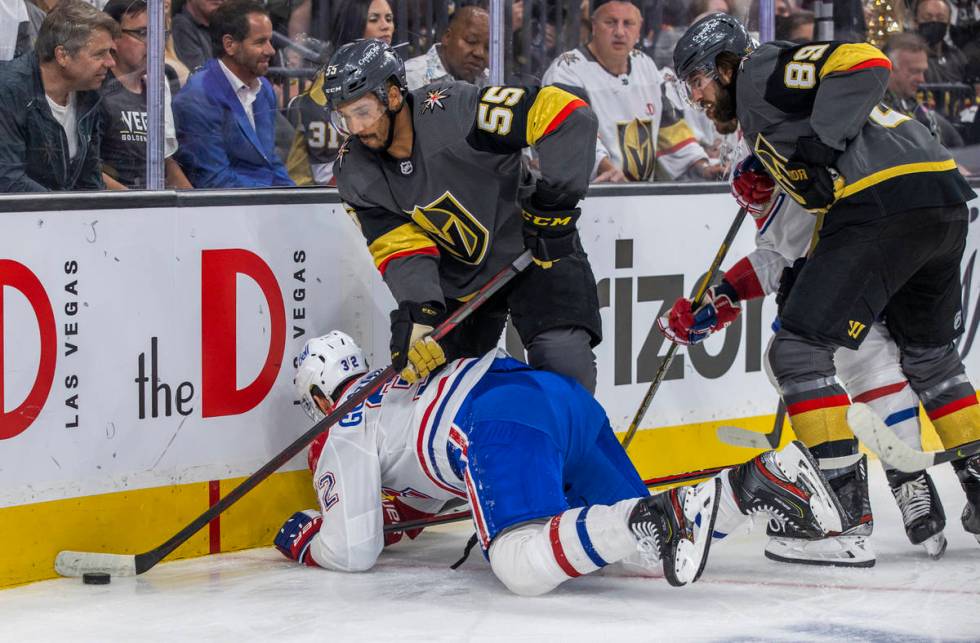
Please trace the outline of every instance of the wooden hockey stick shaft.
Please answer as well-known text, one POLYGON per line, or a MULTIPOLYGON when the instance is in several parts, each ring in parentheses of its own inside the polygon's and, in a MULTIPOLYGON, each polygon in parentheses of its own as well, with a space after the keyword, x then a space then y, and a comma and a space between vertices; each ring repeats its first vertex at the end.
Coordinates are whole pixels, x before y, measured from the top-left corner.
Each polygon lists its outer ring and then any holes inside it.
MULTIPOLYGON (((662 382, 678 348, 678 344, 671 342, 669 347, 628 428, 622 443, 623 449, 628 449, 659 387, 662 382)), ((713 260, 707 272, 701 282, 692 301, 692 308, 698 307, 726 256, 731 245, 746 215, 747 209, 743 207, 739 210, 713 260)))
MULTIPOLYGON (((58 554, 55 567, 60 575, 77 576, 90 571, 107 571, 118 574, 137 575, 149 570, 192 536, 299 453, 321 433, 343 418, 376 391, 383 383, 396 374, 394 367, 390 364, 368 383, 355 392, 343 403, 284 449, 215 504, 159 546, 148 551, 134 555, 103 554, 65 551, 58 554)), ((454 312, 434 330, 431 336, 437 340, 442 339, 502 287, 531 263, 531 251, 526 251, 509 265, 496 274, 470 299, 454 312)))
MULTIPOLYGON (((384 532, 394 532, 405 531, 464 521, 471 518, 471 513, 468 509, 443 514, 439 514, 426 518, 384 525, 384 532)), ((681 482, 688 482, 708 478, 718 474, 725 469, 735 465, 729 465, 725 467, 717 467, 677 474, 671 474, 664 476, 651 478, 643 481, 647 487, 654 487, 681 482)))

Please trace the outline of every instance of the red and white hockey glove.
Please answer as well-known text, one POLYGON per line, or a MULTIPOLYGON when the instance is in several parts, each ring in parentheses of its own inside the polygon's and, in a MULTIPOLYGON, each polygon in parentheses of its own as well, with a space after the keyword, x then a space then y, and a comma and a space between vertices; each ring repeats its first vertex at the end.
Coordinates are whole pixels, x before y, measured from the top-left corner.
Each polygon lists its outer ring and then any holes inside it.
POLYGON ((753 155, 749 155, 736 166, 732 176, 731 191, 738 204, 755 217, 762 215, 772 198, 775 187, 775 183, 768 174, 760 161, 753 155))
MULTIPOLYGON (((412 521, 429 517, 434 515, 417 510, 395 498, 390 499, 386 498, 382 502, 382 509, 384 524, 386 526, 402 522, 412 521)), ((385 546, 393 545, 401 540, 404 534, 411 539, 417 538, 422 533, 422 527, 404 532, 399 531, 385 532, 384 537, 385 546)))
POLYGON ((711 334, 725 328, 737 318, 742 308, 736 305, 737 297, 733 288, 724 281, 717 286, 709 288, 705 294, 699 307, 694 310, 690 299, 682 298, 677 300, 666 317, 657 318, 658 328, 663 335, 672 342, 683 345, 695 344, 701 342, 711 334))
POLYGON ((309 566, 318 566, 310 553, 310 545, 322 526, 322 516, 319 511, 311 510, 294 513, 285 523, 274 539, 274 544, 284 556, 301 564, 309 566))

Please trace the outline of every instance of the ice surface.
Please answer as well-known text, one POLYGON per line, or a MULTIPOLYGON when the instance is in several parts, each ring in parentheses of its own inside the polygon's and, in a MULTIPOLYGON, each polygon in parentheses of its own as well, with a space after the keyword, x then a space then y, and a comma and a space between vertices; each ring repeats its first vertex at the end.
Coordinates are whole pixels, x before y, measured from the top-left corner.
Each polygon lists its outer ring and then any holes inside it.
POLYGON ((869 570, 825 569, 778 564, 763 558, 764 534, 760 528, 752 534, 714 544, 704 577, 695 585, 674 590, 663 579, 625 576, 621 568, 570 581, 546 597, 528 599, 508 594, 476 551, 458 572, 447 567, 458 558, 470 533, 468 524, 431 529, 414 542, 404 542, 386 551, 373 572, 347 575, 294 565, 269 548, 162 564, 138 578, 114 578, 109 586, 86 586, 78 579, 61 579, 0 591, 0 641, 398 641, 571 640, 612 642, 678 640, 739 641, 980 640, 980 544, 959 525, 964 496, 948 466, 934 474, 946 507, 949 548, 943 560, 933 561, 906 540, 899 515, 877 463, 872 468, 872 497, 877 514, 873 542, 878 554, 878 566, 869 570))

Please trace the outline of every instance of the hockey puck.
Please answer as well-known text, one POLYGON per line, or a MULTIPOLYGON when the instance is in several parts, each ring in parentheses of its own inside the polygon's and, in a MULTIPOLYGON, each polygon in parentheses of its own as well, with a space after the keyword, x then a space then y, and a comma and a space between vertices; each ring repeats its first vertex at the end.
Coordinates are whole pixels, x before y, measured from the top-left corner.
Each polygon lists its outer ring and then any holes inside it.
POLYGON ((83 573, 82 579, 84 584, 97 585, 105 585, 110 583, 111 576, 107 573, 97 572, 92 572, 88 573, 83 573))

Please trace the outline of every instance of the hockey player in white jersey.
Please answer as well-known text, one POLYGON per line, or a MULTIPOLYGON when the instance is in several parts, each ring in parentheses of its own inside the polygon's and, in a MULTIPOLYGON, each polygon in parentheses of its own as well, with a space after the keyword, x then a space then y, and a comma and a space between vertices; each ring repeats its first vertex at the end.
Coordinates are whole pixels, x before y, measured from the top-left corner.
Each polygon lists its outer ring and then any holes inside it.
POLYGON ((576 87, 587 99, 599 121, 599 142, 597 156, 599 178, 635 181, 652 181, 658 164, 670 179, 685 177, 719 180, 723 174, 722 168, 710 164, 706 153, 685 121, 680 106, 673 103, 664 92, 665 80, 653 60, 635 47, 640 37, 642 20, 639 8, 629 1, 612 0, 595 3, 592 19, 592 38, 589 43, 563 53, 554 60, 543 76, 542 85, 558 84, 576 87))
MULTIPOLYGON (((720 284, 709 289, 701 307, 692 311, 690 299, 678 299, 667 317, 657 321, 660 329, 670 340, 683 344, 695 343, 730 324, 740 312, 738 303, 777 293, 777 301, 784 299, 814 237, 817 218, 779 190, 757 160, 740 144, 741 161, 735 168, 731 188, 737 202, 752 214, 756 227, 756 249, 735 263, 724 275, 720 284)), ((852 400, 869 404, 901 438, 915 448, 920 448, 919 398, 910 387, 900 365, 900 353, 884 322, 876 322, 858 351, 840 347, 834 357, 838 377, 852 400)), ((843 566, 872 566, 876 558, 867 540, 874 524, 868 499, 866 457, 844 463, 820 463, 824 469, 850 468, 852 475, 842 478, 850 484, 837 486, 844 507, 852 512, 856 525, 842 535, 816 540, 796 537, 792 532, 770 533, 766 557, 786 562, 843 566)), ((922 544, 929 555, 937 559, 945 552, 945 514, 930 475, 924 471, 909 475, 885 466, 887 479, 902 515, 909 541, 915 545, 922 544)), ((778 391, 778 382, 769 374, 778 391)))
MULTIPOLYGON (((521 595, 543 595, 565 581, 634 555, 651 568, 661 561, 664 575, 673 586, 696 582, 704 567, 713 532, 730 533, 758 512, 815 537, 841 528, 841 508, 808 451, 799 443, 765 453, 706 482, 651 496, 613 433, 603 409, 585 389, 568 377, 532 369, 496 350, 482 357, 453 360, 442 371, 411 384, 395 377, 312 444, 309 458, 320 508, 291 515, 274 540, 283 555, 302 564, 340 571, 365 571, 374 566, 385 544, 383 492, 416 512, 432 514, 461 499, 469 504, 481 548, 497 578, 510 590, 521 595)), ((348 335, 335 331, 306 343, 295 380, 304 407, 316 420, 372 378, 360 350, 348 335)))

